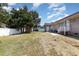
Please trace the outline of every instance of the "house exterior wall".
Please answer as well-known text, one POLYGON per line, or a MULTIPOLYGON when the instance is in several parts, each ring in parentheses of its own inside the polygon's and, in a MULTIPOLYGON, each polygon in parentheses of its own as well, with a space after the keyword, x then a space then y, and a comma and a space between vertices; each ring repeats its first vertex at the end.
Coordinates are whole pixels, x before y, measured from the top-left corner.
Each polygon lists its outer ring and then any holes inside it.
POLYGON ((0 28, 0 36, 8 36, 9 35, 21 33, 21 31, 19 30, 8 28, 0 28))
POLYGON ((45 29, 46 32, 49 32, 50 28, 49 26, 46 26, 45 29))
POLYGON ((71 21, 71 30, 69 30, 73 33, 79 33, 79 19, 73 19, 75 20, 71 21))
POLYGON ((63 22, 62 21, 59 25, 58 32, 59 33, 63 31, 67 31, 65 32, 70 31, 70 22, 71 21, 67 20, 63 22))
MULTIPOLYGON (((79 12, 74 14, 73 14, 69 16, 59 20, 55 22, 51 23, 51 29, 52 31, 56 30, 58 32, 56 33, 65 34, 63 35, 68 34, 76 34, 74 33, 79 34, 79 12)), ((49 27, 48 30, 50 29, 49 27)))
POLYGON ((58 33, 62 32, 63 30, 64 32, 65 25, 63 21, 61 24, 60 22, 58 29, 58 33))
POLYGON ((54 26, 53 24, 53 29, 56 30, 58 29, 59 25, 60 24, 55 24, 54 26))
POLYGON ((52 33, 54 30, 55 30, 53 25, 52 27, 51 25, 50 29, 52 33))
MULTIPOLYGON (((64 34, 72 34, 70 35, 75 34, 79 34, 79 12, 78 12, 76 13, 75 13, 71 15, 59 20, 55 22, 51 23, 51 28, 52 30, 56 30, 58 33, 66 35, 64 34)), ((49 27, 48 30, 50 29, 49 27)))
POLYGON ((66 31, 70 31, 70 20, 66 20, 66 31))

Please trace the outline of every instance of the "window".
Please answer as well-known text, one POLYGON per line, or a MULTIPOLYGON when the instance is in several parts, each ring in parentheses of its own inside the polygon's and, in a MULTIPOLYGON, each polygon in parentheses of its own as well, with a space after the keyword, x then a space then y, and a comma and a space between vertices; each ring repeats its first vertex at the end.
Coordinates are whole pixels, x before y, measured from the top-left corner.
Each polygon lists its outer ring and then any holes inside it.
POLYGON ((64 26, 64 22, 63 22, 59 24, 61 25, 59 26, 64 26))

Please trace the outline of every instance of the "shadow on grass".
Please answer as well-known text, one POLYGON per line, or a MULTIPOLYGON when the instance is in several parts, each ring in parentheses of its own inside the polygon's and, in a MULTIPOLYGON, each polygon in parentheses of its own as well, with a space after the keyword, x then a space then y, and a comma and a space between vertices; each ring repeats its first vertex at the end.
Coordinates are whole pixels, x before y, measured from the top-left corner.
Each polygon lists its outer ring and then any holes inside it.
POLYGON ((26 34, 30 34, 32 32, 27 33, 26 32, 22 33, 12 34, 9 36, 15 35, 19 35, 26 34))
MULTIPOLYGON (((63 35, 63 36, 70 37, 70 38, 73 38, 79 40, 79 36, 78 35, 63 35)), ((61 34, 62 35, 62 34, 61 34)))
MULTIPOLYGON (((73 38, 79 40, 79 35, 69 35, 59 34, 66 37, 68 37, 73 38)), ((60 33, 55 33, 58 34, 60 33)))
POLYGON ((69 35, 66 36, 72 38, 79 40, 79 36, 69 35))
MULTIPOLYGON (((39 32, 41 31, 34 31, 32 32, 26 32, 20 33, 12 34, 9 36, 17 35, 28 34, 30 34, 34 32, 39 32)), ((42 33, 44 33, 44 32, 40 32, 42 33)))

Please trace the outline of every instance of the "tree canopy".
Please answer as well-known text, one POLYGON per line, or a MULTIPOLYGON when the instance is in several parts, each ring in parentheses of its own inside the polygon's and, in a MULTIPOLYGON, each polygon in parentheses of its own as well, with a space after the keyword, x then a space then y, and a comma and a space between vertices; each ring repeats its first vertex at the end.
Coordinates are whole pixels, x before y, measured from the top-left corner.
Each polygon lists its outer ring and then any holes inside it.
MULTIPOLYGON (((29 11, 27 7, 28 6, 23 6, 25 7, 19 8, 19 10, 17 10, 14 8, 12 9, 10 13, 6 12, 2 13, 4 12, 0 12, 0 22, 4 23, 5 25, 6 23, 6 27, 20 29, 23 33, 25 28, 25 32, 31 32, 32 28, 36 28, 35 27, 37 28, 41 20, 39 17, 39 14, 35 11, 29 11)), ((1 4, 1 6, 2 6, 2 5, 1 4)))

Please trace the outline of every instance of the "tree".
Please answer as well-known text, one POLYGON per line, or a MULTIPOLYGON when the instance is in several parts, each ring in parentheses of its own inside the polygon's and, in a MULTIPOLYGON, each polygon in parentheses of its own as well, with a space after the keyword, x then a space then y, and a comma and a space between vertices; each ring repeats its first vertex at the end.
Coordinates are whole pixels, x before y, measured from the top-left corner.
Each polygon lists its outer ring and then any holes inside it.
POLYGON ((20 29, 21 29, 22 32, 24 32, 24 28, 26 28, 26 32, 30 32, 29 29, 30 31, 32 26, 33 28, 33 23, 32 18, 30 12, 28 12, 27 7, 23 6, 25 7, 19 9, 19 10, 12 9, 11 14, 12 19, 10 19, 8 23, 9 27, 14 27, 20 29))
POLYGON ((6 3, 0 3, 0 7, 7 6, 9 5, 6 3))
POLYGON ((38 30, 38 27, 40 23, 41 19, 39 17, 38 13, 35 11, 31 11, 31 14, 33 18, 34 24, 34 29, 38 30))
POLYGON ((4 23, 6 27, 6 24, 5 24, 7 19, 8 19, 8 14, 5 9, 3 9, 4 6, 8 6, 8 4, 6 3, 0 3, 0 27, 5 27, 1 25, 4 25, 4 23))
POLYGON ((28 11, 27 7, 25 5, 23 8, 19 8, 19 10, 17 10, 13 8, 9 16, 10 16, 9 19, 6 24, 7 24, 7 27, 12 28, 16 28, 21 30, 21 32, 24 32, 24 29, 27 30, 25 32, 31 32, 33 27, 38 26, 38 24, 40 21, 40 19, 38 17, 38 13, 34 11, 35 12, 31 11, 28 11))
POLYGON ((4 12, 7 11, 3 9, 4 6, 8 6, 8 4, 6 3, 0 3, 0 12, 4 12))

